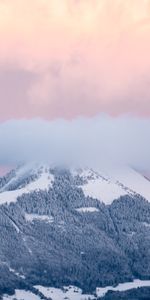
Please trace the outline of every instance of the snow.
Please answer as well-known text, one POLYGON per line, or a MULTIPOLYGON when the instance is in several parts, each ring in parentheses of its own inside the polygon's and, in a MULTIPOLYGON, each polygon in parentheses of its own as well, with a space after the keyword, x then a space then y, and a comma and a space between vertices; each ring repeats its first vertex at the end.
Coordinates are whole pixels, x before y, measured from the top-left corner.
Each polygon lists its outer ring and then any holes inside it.
MULTIPOLYGON (((34 287, 41 292, 45 297, 50 298, 53 300, 66 300, 64 299, 73 300, 92 300, 103 297, 107 294, 108 291, 120 291, 120 292, 138 288, 143 287, 150 287, 150 280, 144 281, 137 279, 132 282, 130 282, 122 283, 115 287, 109 286, 102 288, 97 288, 96 291, 96 296, 88 294, 82 294, 82 290, 78 287, 72 286, 63 287, 63 289, 56 288, 52 287, 45 287, 38 285, 34 287)), ((12 300, 15 298, 18 300, 38 300, 42 299, 38 296, 34 294, 29 291, 21 290, 15 290, 15 295, 11 296, 5 295, 3 296, 3 300, 12 300)))
POLYGON ((26 237, 23 237, 23 241, 26 248, 30 255, 32 255, 32 251, 29 247, 27 243, 26 237))
POLYGON ((65 287, 64 287, 63 291, 62 289, 54 288, 49 288, 41 286, 35 286, 44 296, 49 297, 53 300, 66 300, 64 299, 73 300, 92 300, 96 298, 92 295, 90 295, 82 294, 82 290, 78 288, 73 286, 65 287))
POLYGON ((113 168, 105 170, 97 171, 90 169, 83 169, 73 174, 74 176, 78 174, 85 182, 81 187, 85 195, 90 197, 95 198, 106 204, 111 204, 114 200, 126 195, 140 195, 146 199, 146 200, 150 201, 150 181, 141 174, 133 169, 129 167, 122 167, 118 168, 113 168))
POLYGON ((89 212, 93 213, 91 212, 99 212, 99 210, 97 208, 93 207, 80 207, 82 208, 78 208, 75 210, 81 213, 83 212, 84 213, 89 212))
POLYGON ((29 191, 38 190, 48 190, 50 186, 51 188, 52 186, 52 184, 54 180, 54 176, 52 174, 45 172, 43 172, 39 178, 35 181, 31 182, 27 187, 29 191))
POLYGON ((102 288, 97 288, 96 290, 96 294, 98 297, 102 297, 105 296, 108 291, 126 291, 132 289, 143 287, 150 287, 150 280, 144 281, 137 279, 132 282, 123 283, 118 285, 119 286, 113 287, 109 286, 102 288))
POLYGON ((20 300, 40 300, 42 299, 38 296, 28 291, 22 290, 16 290, 15 293, 16 294, 12 296, 4 295, 3 300, 11 300, 15 299, 20 300))
POLYGON ((25 279, 25 276, 21 274, 14 269, 10 267, 8 263, 4 261, 0 261, 0 264, 4 265, 8 268, 10 272, 15 274, 16 276, 21 278, 24 279, 25 279))
MULTIPOLYGON (((9 187, 9 185, 15 182, 20 178, 23 177, 28 174, 33 173, 33 170, 37 170, 37 165, 34 164, 36 163, 27 163, 29 164, 24 164, 23 166, 16 168, 15 173, 15 174, 9 181, 9 182, 5 184, 4 188, 7 189, 5 188, 9 187)), ((39 169, 39 166, 38 167, 39 169)))
POLYGON ((17 232, 19 235, 20 230, 18 226, 16 224, 11 218, 10 221, 17 232))
POLYGON ((9 204, 12 202, 16 202, 18 197, 22 196, 23 194, 27 194, 32 192, 35 191, 43 190, 47 190, 51 187, 54 180, 54 176, 45 170, 40 174, 40 177, 34 181, 26 185, 24 188, 18 189, 11 191, 5 191, 0 193, 0 205, 5 204, 9 204))
POLYGON ((35 220, 44 221, 49 223, 53 223, 54 219, 53 217, 46 215, 31 214, 29 214, 25 213, 25 217, 26 221, 31 222, 33 222, 35 220))
POLYGON ((15 272, 17 271, 9 267, 9 271, 13 273, 17 276, 23 279, 25 279, 25 276, 20 274, 21 273, 15 272))
POLYGON ((141 174, 135 170, 134 169, 125 167, 125 168, 117 170, 113 173, 114 178, 119 181, 125 186, 132 191, 140 195, 149 201, 150 201, 150 181, 141 174))
POLYGON ((86 197, 88 196, 94 198, 95 198, 106 204, 110 204, 113 200, 119 198, 119 197, 127 194, 128 193, 124 190, 114 182, 113 182, 112 178, 110 179, 106 174, 102 175, 98 172, 96 172, 92 170, 82 170, 84 171, 80 174, 81 178, 87 181, 88 182, 80 186, 82 189, 86 197))
MULTIPOLYGON (((72 169, 71 172, 73 176, 79 175, 84 182, 80 187, 84 191, 85 196, 89 196, 107 204, 111 204, 114 200, 126 195, 140 195, 149 201, 150 201, 150 181, 144 176, 140 173, 133 169, 129 167, 124 166, 118 167, 113 167, 109 168, 108 165, 106 169, 97 170, 93 170, 88 168, 82 169, 72 169)), ((35 191, 43 190, 47 190, 51 187, 54 180, 54 176, 49 173, 49 166, 44 166, 31 165, 29 166, 24 166, 16 171, 16 176, 11 179, 9 183, 5 185, 5 192, 4 190, 0 192, 0 205, 7 203, 16 202, 18 197, 25 194, 35 191), (12 181, 17 181, 20 177, 28 175, 26 174, 39 174, 39 178, 26 185, 26 187, 12 191, 6 191, 6 189, 12 181)))
POLYGON ((142 222, 143 226, 150 228, 148 227, 150 227, 150 223, 144 222, 142 222))
POLYGON ((132 232, 125 234, 128 236, 132 238, 136 233, 137 232, 133 231, 132 232))
POLYGON ((92 180, 90 181, 82 187, 85 196, 89 196, 93 198, 95 198, 106 204, 110 204, 113 200, 119 198, 119 197, 128 194, 115 184, 114 183, 110 183, 103 181, 100 179, 95 179, 97 180, 92 180))

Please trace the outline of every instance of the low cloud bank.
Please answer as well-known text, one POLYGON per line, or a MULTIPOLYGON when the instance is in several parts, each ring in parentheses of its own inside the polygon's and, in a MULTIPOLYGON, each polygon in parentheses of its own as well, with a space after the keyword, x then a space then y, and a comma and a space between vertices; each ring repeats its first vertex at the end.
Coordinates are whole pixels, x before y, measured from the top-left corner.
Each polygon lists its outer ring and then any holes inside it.
POLYGON ((135 168, 150 169, 150 120, 146 119, 140 119, 127 116, 114 118, 104 115, 93 118, 80 118, 69 121, 61 119, 49 122, 40 119, 26 120, 13 120, 0 124, 0 165, 15 165, 21 162, 29 162, 33 161, 46 162, 57 165, 79 166, 83 165, 100 167, 109 164, 128 164, 134 166, 135 168))

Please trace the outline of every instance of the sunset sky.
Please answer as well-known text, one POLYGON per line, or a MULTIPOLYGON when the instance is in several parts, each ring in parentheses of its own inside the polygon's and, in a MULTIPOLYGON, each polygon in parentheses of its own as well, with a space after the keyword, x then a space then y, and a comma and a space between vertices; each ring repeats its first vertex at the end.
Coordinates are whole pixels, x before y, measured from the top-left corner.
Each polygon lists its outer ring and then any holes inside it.
MULTIPOLYGON (((119 117, 130 116, 130 118, 137 118, 139 122, 150 117, 150 0, 12 0, 0 0, 0 134, 5 134, 3 124, 7 121, 10 125, 10 131, 6 131, 10 140, 12 121, 21 122, 25 120, 32 120, 38 118, 50 122, 60 119, 71 121, 80 118, 93 118, 102 114, 109 116, 114 120, 119 117)), ((143 126, 141 122, 142 132, 144 133, 143 126)), ((5 144, 2 138, 0 143, 5 144)), ((4 161, 1 157, 0 164, 4 161)))
POLYGON ((61 117, 70 119, 80 115, 91 116, 104 112, 114 116, 126 113, 131 113, 141 117, 150 115, 150 0, 145 0, 27 0, 0 0, 0 105, 0 121, 13 119, 41 117, 49 120, 61 117))

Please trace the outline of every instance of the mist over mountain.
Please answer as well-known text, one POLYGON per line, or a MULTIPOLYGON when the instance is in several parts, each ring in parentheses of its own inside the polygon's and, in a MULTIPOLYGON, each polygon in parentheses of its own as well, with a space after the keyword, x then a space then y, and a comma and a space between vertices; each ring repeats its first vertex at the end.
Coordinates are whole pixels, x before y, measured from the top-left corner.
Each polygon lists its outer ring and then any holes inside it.
POLYGON ((0 0, 0 181, 0 300, 150 300, 150 83, 150 0, 0 0))
POLYGON ((148 138, 150 135, 150 123, 149 119, 141 119, 131 116, 124 116, 115 118, 105 115, 101 115, 94 118, 80 118, 72 120, 66 120, 60 119, 49 122, 40 119, 30 120, 13 120, 0 124, 0 133, 1 149, 0 164, 5 166, 16 165, 21 162, 30 162, 34 161, 41 162, 47 162, 58 166, 63 165, 71 167, 72 166, 105 167, 112 165, 128 165, 145 170, 149 170, 150 162, 150 143, 148 138))

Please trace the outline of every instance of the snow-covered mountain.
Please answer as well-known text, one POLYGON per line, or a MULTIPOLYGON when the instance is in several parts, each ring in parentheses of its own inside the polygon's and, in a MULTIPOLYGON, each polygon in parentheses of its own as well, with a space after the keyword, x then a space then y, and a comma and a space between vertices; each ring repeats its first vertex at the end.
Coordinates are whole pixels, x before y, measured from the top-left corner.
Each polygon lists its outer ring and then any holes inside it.
POLYGON ((144 175, 130 167, 110 168, 98 170, 87 168, 73 168, 67 169, 54 167, 47 165, 34 163, 20 166, 0 179, 0 299, 22 299, 22 294, 25 300, 29 297, 36 299, 49 299, 49 295, 52 300, 70 297, 70 300, 84 298, 91 295, 91 300, 96 289, 107 292, 107 287, 139 279, 144 280, 150 280, 150 180, 144 175), (62 287, 75 287, 64 292, 62 287))
MULTIPOLYGON (((134 196, 135 195, 139 195, 149 201, 150 201, 150 180, 145 176, 132 168, 128 167, 123 167, 121 168, 112 168, 105 170, 94 170, 90 168, 71 169, 70 171, 73 177, 74 178, 78 178, 78 185, 83 191, 85 196, 88 196, 92 198, 97 199, 106 204, 111 204, 114 200, 126 195, 134 196)), ((7 203, 16 202, 18 197, 24 194, 28 194, 34 191, 47 190, 52 187, 54 180, 53 170, 47 165, 32 164, 28 165, 22 166, 15 170, 8 181, 6 175, 6 184, 5 181, 0 189, 0 205, 7 203)))

